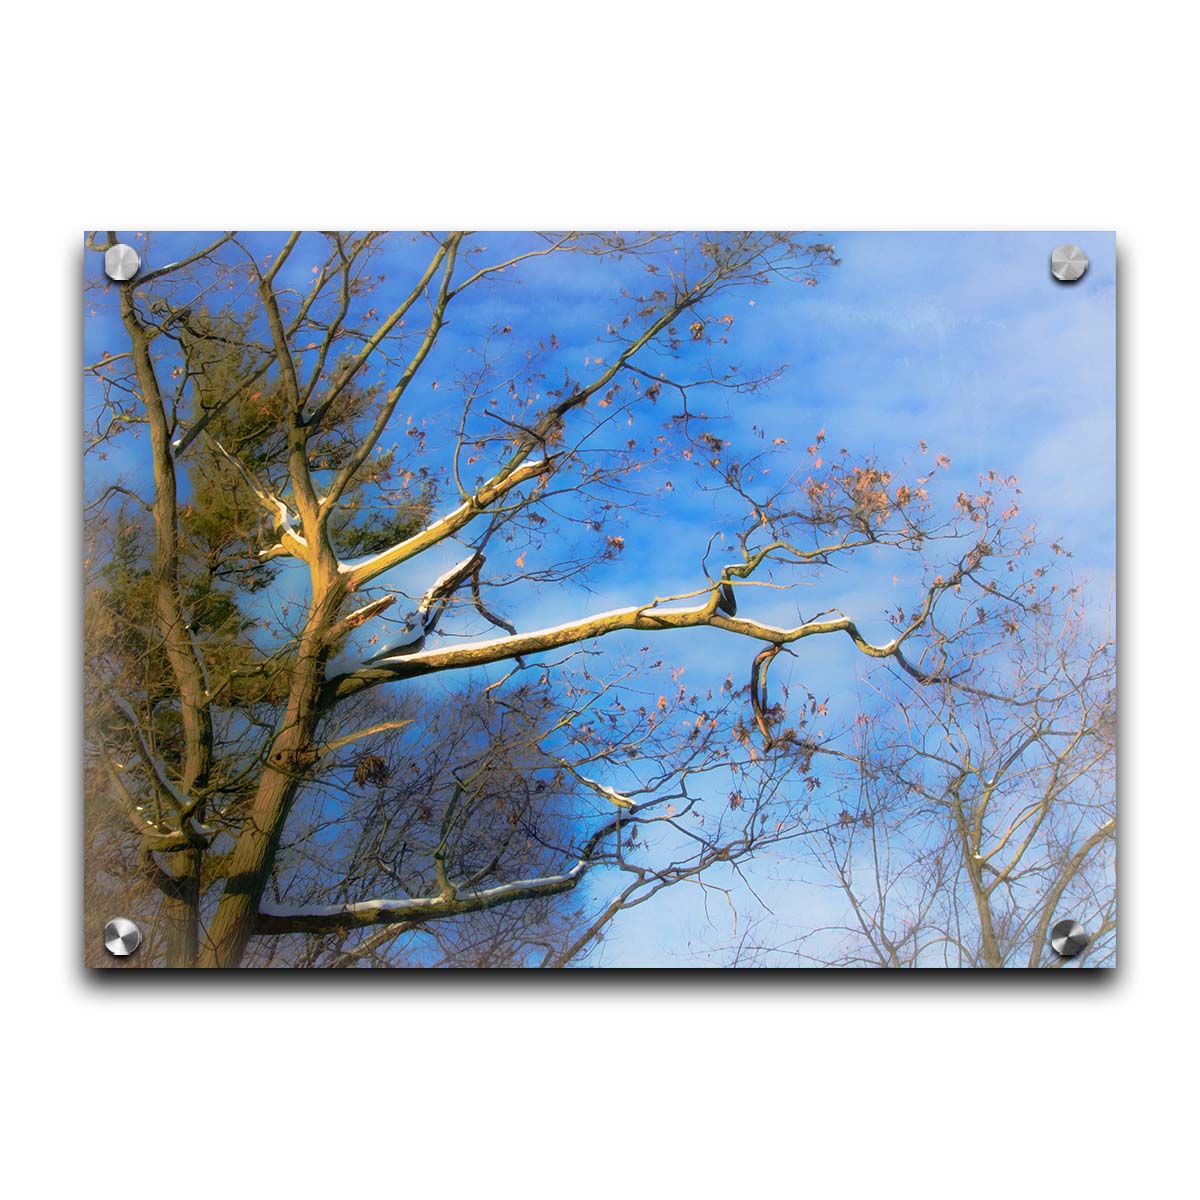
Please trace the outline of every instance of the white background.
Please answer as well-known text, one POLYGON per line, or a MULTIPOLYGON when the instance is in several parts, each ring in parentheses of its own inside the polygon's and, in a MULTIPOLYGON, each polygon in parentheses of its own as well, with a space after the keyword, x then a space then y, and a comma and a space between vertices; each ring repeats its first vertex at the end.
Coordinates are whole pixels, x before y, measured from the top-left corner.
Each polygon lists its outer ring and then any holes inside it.
POLYGON ((190 1196, 425 1194, 549 1195, 1012 1194, 1167 1195, 1186 1190, 1195 1124, 1195 696, 1197 347, 1194 16, 1182 5, 864 4, 798 9, 747 3, 434 6, 291 4, 268 12, 217 2, 197 5, 17 6, 6 16, 4 101, 3 474, 5 849, 4 1163, 17 1195, 190 1196), (79 965, 79 284, 82 228, 440 226, 480 227, 1116 228, 1120 253, 1121 967, 1114 973, 994 978, 715 975, 510 977, 86 977, 79 965))

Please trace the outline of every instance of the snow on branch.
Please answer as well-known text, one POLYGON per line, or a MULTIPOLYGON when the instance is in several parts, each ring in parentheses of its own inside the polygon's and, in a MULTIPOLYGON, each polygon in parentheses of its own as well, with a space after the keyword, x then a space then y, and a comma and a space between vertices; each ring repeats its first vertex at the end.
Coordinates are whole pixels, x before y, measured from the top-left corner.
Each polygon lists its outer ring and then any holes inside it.
POLYGON ((332 703, 378 684, 435 672, 481 666, 577 644, 623 630, 650 632, 708 626, 774 645, 785 645, 812 636, 838 632, 846 632, 861 653, 877 659, 891 658, 910 675, 922 682, 931 682, 938 678, 911 665, 902 653, 901 646, 930 613, 936 586, 912 623, 887 643, 876 646, 863 636, 852 619, 843 615, 807 621, 793 628, 783 628, 740 617, 732 617, 719 610, 715 594, 705 604, 683 608, 660 608, 658 599, 647 604, 608 611, 532 632, 488 639, 462 645, 404 652, 408 642, 384 649, 368 666, 330 679, 324 702, 332 703))
POLYGON ((316 932, 386 924, 419 924, 427 921, 486 909, 513 902, 561 893, 573 889, 591 864, 587 858, 581 858, 570 868, 560 874, 502 884, 487 888, 452 888, 446 896, 391 899, 387 898, 330 905, 319 905, 291 908, 266 902, 259 906, 258 927, 265 932, 316 932))
POLYGON ((424 593, 416 611, 410 616, 405 630, 401 637, 364 661, 369 663, 389 658, 407 656, 420 650, 426 638, 433 633, 452 595, 470 576, 482 562, 482 556, 477 550, 438 577, 424 593))
POLYGON ((166 827, 152 815, 149 805, 138 802, 129 791, 121 777, 123 766, 112 760, 101 740, 102 754, 109 773, 135 827, 149 842, 152 849, 171 849, 215 836, 216 830, 199 822, 194 815, 200 799, 189 799, 170 779, 163 764, 150 750, 132 706, 120 696, 108 689, 108 696, 129 721, 143 759, 150 771, 156 790, 177 813, 178 828, 173 830, 166 827))
POLYGON ((264 933, 347 931, 357 928, 386 925, 419 925, 428 921, 488 909, 512 902, 558 894, 572 890, 597 862, 594 856, 599 846, 622 827, 627 818, 624 812, 619 812, 592 832, 572 866, 557 874, 481 888, 472 886, 466 881, 450 882, 443 893, 433 897, 385 898, 339 904, 289 907, 265 901, 260 903, 257 916, 258 929, 264 933))
POLYGON ((552 459, 539 459, 523 463, 508 473, 496 476, 456 508, 416 533, 381 552, 364 559, 339 564, 339 572, 350 577, 350 590, 356 590, 393 567, 414 557, 458 532, 518 485, 547 472, 551 468, 552 459))
POLYGON ((564 762, 559 762, 567 770, 570 775, 590 788, 598 794, 618 807, 624 809, 631 809, 635 807, 635 803, 631 797, 578 772, 564 762))
POLYGON ((149 749, 137 718, 131 706, 121 697, 110 691, 109 696, 130 722, 143 758, 150 769, 158 790, 163 793, 180 815, 181 822, 186 820, 197 807, 198 801, 190 799, 170 780, 162 763, 149 749))
POLYGON ((259 553, 259 558, 265 560, 287 554, 307 559, 308 549, 306 539, 296 528, 296 520, 285 503, 266 488, 261 486, 241 461, 223 447, 216 438, 209 435, 210 439, 219 451, 239 472, 266 512, 272 516, 275 530, 280 537, 278 544, 259 553))

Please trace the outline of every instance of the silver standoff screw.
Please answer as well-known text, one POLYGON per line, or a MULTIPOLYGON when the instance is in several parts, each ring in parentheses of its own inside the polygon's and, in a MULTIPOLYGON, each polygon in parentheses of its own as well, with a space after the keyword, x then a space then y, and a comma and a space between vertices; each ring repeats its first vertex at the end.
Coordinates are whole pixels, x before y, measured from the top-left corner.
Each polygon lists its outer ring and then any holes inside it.
POLYGON ((1051 930, 1051 947, 1061 957, 1073 957, 1085 948, 1089 940, 1086 932, 1078 922, 1072 919, 1066 919, 1056 923, 1051 930))
POLYGON ((115 956, 127 956, 133 954, 141 944, 141 932, 135 923, 127 918, 115 917, 106 924, 104 932, 104 940, 106 949, 115 956))
POLYGON ((133 247, 122 243, 116 243, 105 250, 104 263, 105 272, 113 281, 125 281, 133 278, 140 269, 141 264, 139 255, 133 247))
POLYGON ((1089 265, 1088 257, 1078 245, 1064 244, 1053 249, 1051 256, 1051 273, 1058 281, 1069 283, 1079 280, 1087 270, 1089 265))

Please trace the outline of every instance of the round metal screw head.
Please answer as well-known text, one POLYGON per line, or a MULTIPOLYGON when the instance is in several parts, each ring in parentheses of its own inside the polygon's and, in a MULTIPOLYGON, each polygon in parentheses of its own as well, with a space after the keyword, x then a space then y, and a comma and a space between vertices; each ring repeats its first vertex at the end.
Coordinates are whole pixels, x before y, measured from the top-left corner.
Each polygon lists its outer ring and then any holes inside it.
POLYGON ((116 243, 108 248, 105 252, 104 264, 105 272, 109 278, 118 281, 125 281, 133 278, 140 269, 140 257, 134 248, 126 244, 116 243))
POLYGON ((127 918, 117 917, 109 921, 105 926, 104 935, 106 949, 115 956, 128 956, 135 952, 141 943, 141 933, 136 924, 127 918))
POLYGON ((1076 955, 1085 948, 1088 943, 1088 936, 1083 928, 1076 920, 1066 919, 1056 923, 1051 930, 1051 946, 1060 957, 1071 957, 1076 955))
POLYGON ((1072 244, 1064 244, 1053 249, 1051 257, 1051 272, 1056 279, 1062 282, 1074 282, 1081 278, 1088 269, 1089 263, 1087 256, 1081 248, 1072 244))

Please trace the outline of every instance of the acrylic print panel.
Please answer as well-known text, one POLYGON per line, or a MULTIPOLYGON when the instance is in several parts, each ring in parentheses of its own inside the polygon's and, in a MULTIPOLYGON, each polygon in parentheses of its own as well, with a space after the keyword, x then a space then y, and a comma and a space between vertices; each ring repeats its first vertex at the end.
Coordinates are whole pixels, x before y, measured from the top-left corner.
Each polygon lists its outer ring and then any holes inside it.
POLYGON ((1106 233, 153 233, 89 234, 85 259, 85 957, 96 967, 1094 967, 1115 963, 1114 621, 1115 241, 1106 233))

